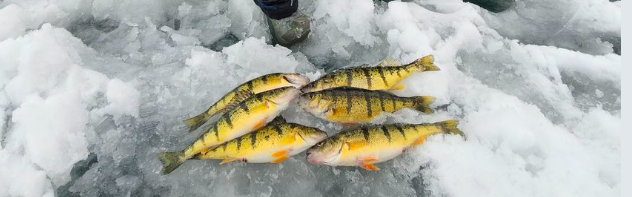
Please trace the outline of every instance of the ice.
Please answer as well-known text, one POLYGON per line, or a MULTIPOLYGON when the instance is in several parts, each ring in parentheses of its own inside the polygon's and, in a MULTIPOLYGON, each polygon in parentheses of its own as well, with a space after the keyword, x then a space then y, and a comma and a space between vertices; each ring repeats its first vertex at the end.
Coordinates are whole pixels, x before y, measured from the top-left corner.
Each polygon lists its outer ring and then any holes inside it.
MULTIPOLYGON (((375 196, 620 196, 621 180, 621 56, 617 54, 621 22, 621 3, 596 0, 520 1, 508 11, 496 14, 460 0, 396 1, 387 2, 364 0, 334 1, 329 0, 301 1, 299 9, 311 18, 311 33, 306 41, 290 48, 269 44, 271 39, 265 17, 250 0, 186 0, 172 1, 4 0, 0 5, 0 122, 0 196, 375 196), (336 68, 366 64, 374 65, 388 56, 405 64, 426 55, 434 55, 440 71, 416 74, 403 81, 407 88, 394 93, 404 96, 428 95, 436 97, 437 112, 431 115, 405 110, 386 115, 373 123, 424 123, 456 118, 467 137, 437 135, 392 161, 379 164, 381 171, 371 172, 356 168, 315 166, 306 162, 302 153, 279 165, 233 163, 220 166, 218 161, 189 161, 168 176, 161 175, 156 153, 181 149, 201 134, 203 129, 189 134, 181 121, 201 112, 235 86, 264 74, 278 72, 299 72, 313 80, 336 68)), ((294 105, 281 114, 289 121, 316 127, 333 134, 345 127, 315 118, 294 105)))
POLYGON ((550 45, 579 51, 592 54, 606 54, 614 51, 620 54, 621 26, 621 9, 615 4, 609 1, 595 0, 567 0, 547 1, 527 0, 525 1, 517 1, 516 5, 508 11, 498 14, 481 11, 483 16, 489 25, 501 34, 513 39, 517 39, 529 44, 550 45))
POLYGON ((21 7, 14 5, 10 5, 1 10, 0 11, 0 23, 6 26, 0 32, 0 42, 9 38, 14 38, 18 36, 23 35, 27 28, 24 22, 24 17, 22 14, 23 12, 21 7))
POLYGON ((0 196, 14 196, 37 197, 43 196, 50 197, 54 196, 53 187, 49 181, 46 173, 40 170, 25 158, 19 155, 15 155, 5 150, 0 150, 0 163, 3 167, 0 171, 2 175, 2 179, 0 179, 0 196))
POLYGON ((135 117, 139 117, 139 108, 138 110, 139 103, 140 93, 132 86, 118 79, 114 79, 109 81, 107 86, 106 97, 109 104, 103 108, 100 112, 106 114, 114 115, 115 117, 119 117, 123 115, 127 115, 135 117))

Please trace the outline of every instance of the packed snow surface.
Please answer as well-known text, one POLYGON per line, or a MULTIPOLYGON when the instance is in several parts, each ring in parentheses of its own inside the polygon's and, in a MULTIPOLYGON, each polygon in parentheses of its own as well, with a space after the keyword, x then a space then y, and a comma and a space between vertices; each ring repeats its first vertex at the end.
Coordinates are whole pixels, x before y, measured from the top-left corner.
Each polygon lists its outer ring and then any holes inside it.
MULTIPOLYGON (((621 177, 620 147, 621 65, 620 49, 621 5, 607 0, 519 0, 512 9, 496 14, 460 0, 424 0, 383 2, 367 0, 300 0, 300 10, 311 18, 312 32, 306 41, 291 48, 273 45, 264 16, 251 0, 118 0, 0 0, 0 196, 355 196, 433 196, 620 197, 621 177), (277 165, 233 163, 220 166, 218 161, 189 161, 169 175, 161 175, 157 153, 182 149, 203 131, 188 134, 182 120, 199 113, 234 87, 250 79, 272 72, 298 72, 314 79, 336 68, 366 64, 374 65, 388 57, 406 63, 431 53, 442 71, 416 74, 404 80, 407 88, 395 93, 402 96, 428 95, 437 97, 435 114, 428 115, 405 109, 375 121, 379 123, 424 123, 456 118, 467 137, 440 135, 431 137, 422 145, 391 161, 380 164, 381 170, 375 172, 349 167, 314 166, 306 162, 304 153, 277 165)), ((294 105, 282 114, 289 121, 321 128, 331 135, 345 128, 313 117, 294 105)))

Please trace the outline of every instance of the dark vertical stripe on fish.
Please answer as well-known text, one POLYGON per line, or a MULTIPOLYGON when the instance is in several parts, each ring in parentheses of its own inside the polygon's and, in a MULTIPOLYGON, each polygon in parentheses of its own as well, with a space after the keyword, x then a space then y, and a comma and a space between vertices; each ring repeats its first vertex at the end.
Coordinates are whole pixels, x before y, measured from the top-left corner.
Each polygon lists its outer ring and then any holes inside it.
POLYGON ((237 150, 239 151, 241 147, 241 145, 242 137, 238 137, 236 140, 237 146, 237 150))
POLYGON ((367 85, 368 89, 372 89, 372 78, 370 72, 368 68, 365 68, 361 70, 364 72, 365 79, 366 77, 367 85))
POLYGON ((217 124, 218 123, 214 124, 215 125, 211 128, 215 134, 216 139, 220 140, 219 139, 219 132, 217 128, 217 124))
POLYGON ((205 138, 209 135, 211 134, 208 132, 206 133, 205 133, 197 140, 196 139, 196 143, 198 141, 202 141, 201 142, 204 147, 206 147, 205 140, 206 142, 205 138))
POLYGON ((388 139, 389 143, 391 142, 391 138, 390 133, 386 127, 387 126, 383 125, 380 127, 383 133, 386 137, 388 139))
POLYGON ((230 118, 230 114, 232 113, 226 113, 222 116, 224 116, 223 118, 229 127, 231 128, 233 127, 232 122, 230 118))
POLYGON ((278 125, 274 125, 273 128, 277 133, 280 137, 283 133, 283 131, 278 125))
POLYGON ((253 81, 248 81, 247 83, 247 87, 250 92, 252 92, 253 88, 253 83, 252 85, 253 81))
POLYGON ((362 128, 361 128, 364 138, 368 143, 369 141, 369 136, 370 138, 369 134, 370 135, 368 128, 364 127, 362 128))
POLYGON ((347 113, 348 115, 351 111, 352 107, 352 98, 351 91, 346 91, 346 99, 347 109, 347 113))
POLYGON ((239 104, 240 108, 242 108, 247 114, 249 111, 249 109, 245 102, 242 102, 239 104))
POLYGON ((389 86, 386 78, 384 74, 384 70, 383 70, 384 68, 380 66, 381 67, 377 67, 377 69, 381 78, 382 79, 385 86, 387 87, 389 86))
POLYGON ((264 85, 267 85, 268 81, 268 75, 264 75, 262 78, 262 81, 264 85))
POLYGON ((255 132, 250 133, 251 141, 251 148, 254 149, 255 147, 256 142, 257 138, 257 133, 259 133, 255 131, 255 132))
POLYGON ((401 78, 402 77, 400 73, 401 69, 397 69, 396 72, 396 74, 399 75, 397 76, 401 78))
POLYGON ((228 143, 224 143, 222 144, 223 148, 223 151, 226 152, 227 147, 228 143))
POLYGON ((371 117, 373 113, 372 110, 371 98, 369 94, 365 94, 364 97, 364 99, 366 103, 367 113, 367 117, 371 117))
POLYGON ((393 109, 391 110, 396 111, 397 109, 396 101, 397 103, 396 98, 391 97, 389 100, 391 101, 393 109))
POLYGON ((380 101, 381 110, 383 111, 387 111, 385 109, 384 97, 383 93, 379 92, 377 92, 379 101, 380 101))
POLYGON ((351 70, 347 69, 345 69, 347 84, 347 86, 351 87, 352 85, 353 75, 351 70))
POLYGON ((405 132, 401 127, 401 125, 395 124, 394 126, 401 134, 404 138, 405 139, 406 139, 406 135, 405 132))

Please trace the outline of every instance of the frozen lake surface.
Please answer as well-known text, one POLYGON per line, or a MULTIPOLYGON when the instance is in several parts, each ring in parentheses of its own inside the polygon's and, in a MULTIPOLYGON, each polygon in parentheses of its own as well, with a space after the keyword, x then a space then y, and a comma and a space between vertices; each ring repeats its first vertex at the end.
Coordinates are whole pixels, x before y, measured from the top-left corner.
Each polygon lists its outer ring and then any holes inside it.
MULTIPOLYGON (((0 0, 0 167, 0 196, 374 196, 430 196, 619 197, 621 184, 620 139, 621 107, 621 3, 604 0, 519 0, 511 10, 496 14, 460 0, 424 0, 383 2, 367 0, 301 0, 299 9, 310 17, 312 32, 306 41, 291 48, 268 44, 271 37, 263 14, 250 0, 47 0, 0 0), (442 71, 414 75, 406 79, 407 89, 396 92, 400 96, 428 95, 436 97, 435 107, 442 106, 435 114, 427 115, 411 110, 403 110, 379 119, 374 123, 424 123, 456 118, 468 139, 444 135, 433 136, 422 145, 393 160, 379 164, 381 170, 375 172, 347 167, 313 166, 300 154, 278 165, 233 163, 219 166, 219 161, 189 161, 168 176, 161 175, 157 152, 182 149, 202 132, 188 133, 182 120, 198 114, 234 87, 250 79, 272 72, 297 72, 314 79, 336 68, 366 64, 374 65, 388 57, 407 63, 431 53, 442 71)), ((294 105, 282 114, 288 121, 317 127, 333 135, 344 127, 317 119, 294 105)))

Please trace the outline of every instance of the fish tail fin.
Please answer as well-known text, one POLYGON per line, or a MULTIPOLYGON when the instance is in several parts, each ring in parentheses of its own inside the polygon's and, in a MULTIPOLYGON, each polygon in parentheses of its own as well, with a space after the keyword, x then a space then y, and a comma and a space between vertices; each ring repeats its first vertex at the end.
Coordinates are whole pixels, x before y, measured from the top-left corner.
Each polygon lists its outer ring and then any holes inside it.
POLYGON ((189 132, 191 132, 195 130, 204 124, 208 120, 210 116, 207 115, 207 113, 203 113, 194 117, 184 120, 185 125, 189 128, 189 132))
POLYGON ((414 97, 416 102, 415 103, 415 109, 421 112, 430 114, 435 112, 430 108, 430 106, 435 100, 435 97, 429 96, 417 96, 419 97, 414 97))
POLYGON ((438 125, 441 127, 444 133, 452 134, 456 135, 465 136, 463 132, 459 129, 458 130, 457 126, 459 123, 459 121, 455 119, 451 119, 453 120, 449 120, 436 123, 438 125))
POLYGON ((440 68, 433 64, 434 62, 434 56, 432 55, 428 55, 414 61, 414 64, 422 68, 424 72, 425 71, 440 71, 440 68))
POLYGON ((159 158, 163 165, 162 171, 162 174, 168 174, 175 170, 177 168, 184 163, 185 160, 181 159, 183 154, 184 153, 178 152, 163 152, 159 154, 159 158))

